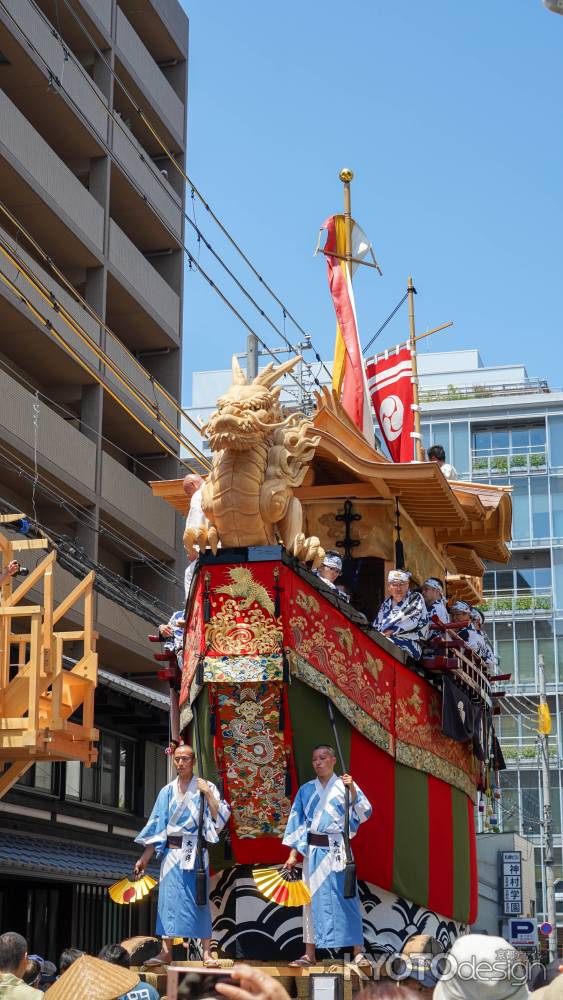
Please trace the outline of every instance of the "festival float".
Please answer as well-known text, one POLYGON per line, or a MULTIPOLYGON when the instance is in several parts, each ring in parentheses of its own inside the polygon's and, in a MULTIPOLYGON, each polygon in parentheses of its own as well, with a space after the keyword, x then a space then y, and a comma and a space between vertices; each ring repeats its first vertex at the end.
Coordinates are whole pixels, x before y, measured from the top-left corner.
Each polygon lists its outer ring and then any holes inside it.
MULTIPOLYGON (((233 358, 233 381, 204 430, 213 452, 212 468, 202 488, 203 519, 184 536, 188 552, 199 551, 186 608, 186 635, 180 693, 180 722, 185 737, 200 747, 201 772, 220 786, 232 809, 227 835, 212 853, 211 901, 215 936, 222 954, 233 957, 291 959, 302 953, 301 909, 278 906, 260 893, 252 874, 257 867, 282 865, 289 852, 281 843, 292 800, 300 784, 312 778, 311 750, 318 743, 334 744, 333 714, 345 766, 371 801, 374 814, 353 839, 367 950, 396 952, 413 933, 432 934, 446 949, 477 913, 476 812, 484 811, 486 825, 493 825, 500 756, 493 729, 505 676, 493 674, 451 629, 438 637, 417 662, 371 626, 384 596, 388 569, 405 566, 418 586, 428 577, 446 578, 447 598, 480 603, 484 559, 508 562, 512 498, 504 488, 447 480, 436 462, 420 461, 420 429, 417 409, 413 287, 410 281, 411 331, 400 373, 415 395, 404 408, 403 435, 387 436, 404 450, 392 462, 368 440, 363 393, 346 406, 346 390, 322 389, 312 415, 282 412, 279 380, 297 362, 295 358, 248 378, 233 358), (471 738, 454 739, 443 732, 443 693, 453 683, 462 715, 470 709, 475 721, 471 738), (339 549, 343 558, 343 581, 352 595, 351 604, 312 572, 326 549, 339 549)), ((328 232, 326 252, 332 291, 356 255, 348 196, 347 211, 328 232)), ((190 507, 180 480, 152 483, 153 492, 187 516, 190 507)), ((346 341, 348 317, 335 300, 340 335, 346 341)), ((350 395, 349 351, 345 351, 344 378, 350 395)), ((380 427, 390 411, 379 402, 380 427)), ((397 393, 397 382, 388 377, 388 393, 397 393)))

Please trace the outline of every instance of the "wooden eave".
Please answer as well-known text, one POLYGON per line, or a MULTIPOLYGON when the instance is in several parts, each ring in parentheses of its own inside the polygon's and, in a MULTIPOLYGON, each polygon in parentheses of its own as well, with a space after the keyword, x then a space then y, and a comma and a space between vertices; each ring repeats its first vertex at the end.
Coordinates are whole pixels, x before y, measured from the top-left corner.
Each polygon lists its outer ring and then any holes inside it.
POLYGON ((462 575, 447 575, 446 577, 446 586, 449 599, 459 599, 464 600, 473 605, 477 605, 481 603, 482 599, 482 578, 462 575))
POLYGON ((189 505, 188 498, 183 489, 183 478, 169 480, 153 481, 149 482, 153 495, 164 500, 184 516, 187 516, 189 505))
POLYGON ((456 545, 447 545, 446 550, 448 555, 453 561, 456 567, 461 574, 471 576, 482 576, 485 567, 482 561, 476 553, 474 549, 468 546, 456 545))
POLYGON ((462 544, 470 547, 483 559, 507 563, 510 557, 510 552, 505 543, 511 540, 512 505, 509 487, 492 487, 487 484, 453 483, 452 487, 466 512, 472 511, 469 521, 468 531, 461 537, 446 525, 437 531, 435 540, 449 546, 462 544))

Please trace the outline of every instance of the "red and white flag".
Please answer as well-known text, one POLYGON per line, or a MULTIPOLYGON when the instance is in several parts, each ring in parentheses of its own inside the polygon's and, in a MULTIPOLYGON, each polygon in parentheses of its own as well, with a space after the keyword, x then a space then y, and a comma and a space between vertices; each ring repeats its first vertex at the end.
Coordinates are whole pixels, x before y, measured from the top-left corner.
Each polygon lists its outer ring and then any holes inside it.
POLYGON ((394 462, 411 462, 414 458, 414 426, 412 364, 410 348, 403 348, 368 360, 366 364, 366 374, 373 407, 382 433, 392 458, 394 462))

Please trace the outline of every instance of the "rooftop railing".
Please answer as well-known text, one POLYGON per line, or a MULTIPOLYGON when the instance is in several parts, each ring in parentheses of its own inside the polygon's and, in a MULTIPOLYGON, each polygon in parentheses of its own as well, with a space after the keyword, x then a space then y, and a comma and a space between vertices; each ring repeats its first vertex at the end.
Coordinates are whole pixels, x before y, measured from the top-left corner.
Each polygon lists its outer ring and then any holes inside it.
POLYGON ((425 403, 458 400, 488 398, 503 396, 509 397, 535 393, 548 393, 552 391, 546 379, 532 378, 513 383, 449 385, 435 388, 421 389, 419 394, 420 402, 425 403))

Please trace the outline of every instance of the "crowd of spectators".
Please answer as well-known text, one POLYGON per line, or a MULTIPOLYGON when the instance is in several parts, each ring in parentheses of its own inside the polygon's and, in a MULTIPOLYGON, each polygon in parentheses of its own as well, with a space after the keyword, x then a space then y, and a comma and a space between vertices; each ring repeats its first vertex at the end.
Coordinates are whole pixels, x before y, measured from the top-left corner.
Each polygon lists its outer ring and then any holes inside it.
MULTIPOLYGON (((354 967, 355 1000, 530 1000, 563 1000, 563 958, 545 965, 522 954, 502 938, 477 934, 467 934, 457 938, 450 949, 445 953, 436 939, 424 934, 410 938, 399 955, 376 955, 364 968, 354 967)), ((107 944, 95 958, 73 948, 62 951, 58 967, 36 955, 29 955, 27 941, 18 933, 8 932, 0 935, 0 1000, 37 1000, 44 995, 54 1000, 159 1000, 160 995, 154 986, 141 980, 137 971, 130 969, 130 953, 120 944, 107 944)), ((211 996, 217 1000, 290 1000, 290 996, 278 980, 265 973, 260 967, 241 964, 224 971, 232 975, 232 981, 219 980, 211 996)), ((207 1000, 201 994, 192 1000, 207 1000)))

